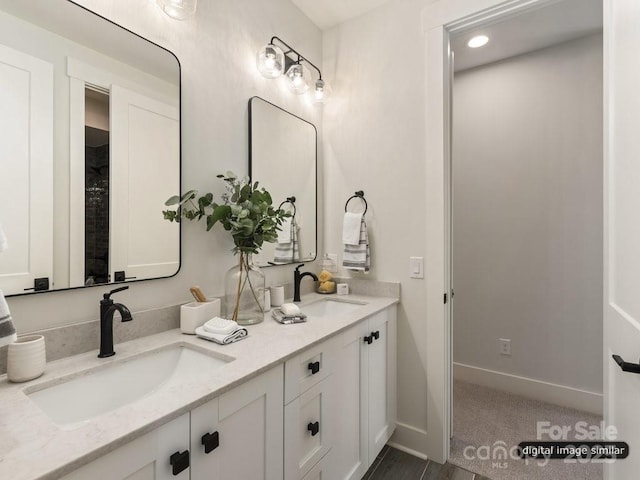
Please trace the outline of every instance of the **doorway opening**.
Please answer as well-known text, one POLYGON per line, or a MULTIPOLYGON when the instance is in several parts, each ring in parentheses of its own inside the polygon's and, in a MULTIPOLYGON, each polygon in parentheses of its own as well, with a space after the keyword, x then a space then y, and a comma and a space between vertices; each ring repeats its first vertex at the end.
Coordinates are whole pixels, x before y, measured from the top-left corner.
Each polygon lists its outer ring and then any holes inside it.
POLYGON ((603 203, 602 4, 597 0, 564 0, 454 32, 449 41, 455 58, 451 94, 451 284, 456 297, 451 305, 452 387, 451 462, 492 479, 582 478, 600 480, 603 468, 599 464, 523 461, 517 458, 516 447, 522 441, 575 440, 580 425, 599 425, 602 413, 602 261, 603 203), (569 427, 567 438, 551 438, 549 427, 569 427), (467 43, 482 34, 489 42, 478 48, 470 48, 467 43))
POLYGON ((84 285, 91 285, 109 282, 109 209, 110 173, 109 92, 96 87, 86 86, 85 91, 85 237, 84 285))

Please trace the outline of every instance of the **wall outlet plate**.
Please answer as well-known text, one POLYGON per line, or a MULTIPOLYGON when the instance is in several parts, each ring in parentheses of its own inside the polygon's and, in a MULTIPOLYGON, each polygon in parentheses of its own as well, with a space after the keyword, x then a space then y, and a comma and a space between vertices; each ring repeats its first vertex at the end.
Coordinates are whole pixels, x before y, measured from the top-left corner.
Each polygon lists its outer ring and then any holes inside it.
POLYGON ((501 355, 511 355, 511 340, 509 339, 500 338, 499 341, 499 350, 501 355))

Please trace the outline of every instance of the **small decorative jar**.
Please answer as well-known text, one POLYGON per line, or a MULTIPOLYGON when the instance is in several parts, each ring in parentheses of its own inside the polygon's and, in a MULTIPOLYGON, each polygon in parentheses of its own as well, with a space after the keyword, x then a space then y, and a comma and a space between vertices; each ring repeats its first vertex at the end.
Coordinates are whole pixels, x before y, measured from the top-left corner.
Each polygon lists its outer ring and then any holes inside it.
POLYGON ((16 342, 9 344, 8 348, 7 369, 7 377, 12 382, 25 382, 37 378, 43 374, 45 370, 46 361, 45 340, 42 335, 31 335, 29 336, 18 337, 16 342))

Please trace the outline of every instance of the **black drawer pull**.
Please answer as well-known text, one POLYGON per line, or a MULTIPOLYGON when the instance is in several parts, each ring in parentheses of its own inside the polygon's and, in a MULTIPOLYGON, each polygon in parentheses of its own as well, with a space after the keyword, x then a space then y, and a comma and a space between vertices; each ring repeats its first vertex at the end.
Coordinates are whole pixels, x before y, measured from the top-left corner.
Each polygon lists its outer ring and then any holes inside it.
POLYGON ((308 368, 311 372, 312 376, 320 371, 320 362, 318 361, 314 362, 312 362, 308 364, 308 368))
POLYGON ((374 331, 376 332, 372 332, 371 335, 375 340, 378 340, 380 336, 380 332, 378 331, 374 331))
POLYGON ((621 368, 623 371, 633 373, 640 374, 640 364, 637 364, 626 362, 618 355, 613 355, 612 357, 621 368))
POLYGON ((373 341, 373 337, 371 335, 369 336, 365 336, 363 341, 369 345, 371 345, 373 341))
POLYGON ((211 433, 207 433, 201 437, 201 442, 204 447, 205 454, 208 454, 214 450, 219 446, 219 435, 218 431, 211 433))
POLYGON ((308 431, 310 431, 312 436, 314 436, 318 434, 319 432, 319 422, 317 421, 313 423, 309 423, 307 427, 308 431))
POLYGON ((175 477, 185 470, 190 467, 190 457, 189 450, 185 450, 184 452, 176 452, 170 456, 170 464, 172 467, 172 473, 175 477))

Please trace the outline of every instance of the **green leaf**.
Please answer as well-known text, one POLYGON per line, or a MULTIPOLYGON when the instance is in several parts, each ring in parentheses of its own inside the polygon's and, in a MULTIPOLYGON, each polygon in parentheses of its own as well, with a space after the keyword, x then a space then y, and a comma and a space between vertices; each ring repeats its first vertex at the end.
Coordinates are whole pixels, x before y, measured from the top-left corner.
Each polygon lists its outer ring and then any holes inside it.
POLYGON ((178 204, 180 201, 180 197, 176 195, 171 197, 165 202, 165 206, 169 206, 178 204))

